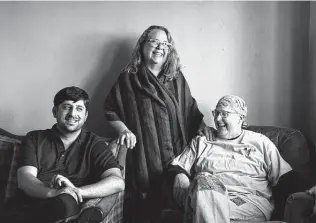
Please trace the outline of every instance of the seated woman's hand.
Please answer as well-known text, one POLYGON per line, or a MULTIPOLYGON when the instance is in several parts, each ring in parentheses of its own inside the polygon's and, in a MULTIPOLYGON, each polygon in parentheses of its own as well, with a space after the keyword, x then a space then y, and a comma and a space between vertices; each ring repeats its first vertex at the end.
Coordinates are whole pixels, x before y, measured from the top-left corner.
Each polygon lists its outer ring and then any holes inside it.
POLYGON ((182 207, 186 206, 185 205, 185 203, 188 193, 188 189, 190 185, 190 181, 188 177, 185 174, 181 173, 179 175, 178 173, 175 177, 173 188, 173 192, 174 198, 178 204, 182 207))
POLYGON ((305 192, 309 193, 308 194, 313 196, 316 197, 316 186, 313 187, 305 192))
POLYGON ((130 130, 126 129, 124 131, 120 132, 119 136, 117 140, 117 143, 121 145, 124 145, 125 142, 126 147, 130 149, 134 148, 136 144, 137 140, 136 142, 136 137, 130 130))

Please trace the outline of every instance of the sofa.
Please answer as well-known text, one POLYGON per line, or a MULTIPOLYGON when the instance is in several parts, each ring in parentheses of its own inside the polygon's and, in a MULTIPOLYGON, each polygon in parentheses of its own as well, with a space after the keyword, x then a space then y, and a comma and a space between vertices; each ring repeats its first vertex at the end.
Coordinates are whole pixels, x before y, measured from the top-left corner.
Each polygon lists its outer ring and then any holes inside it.
MULTIPOLYGON (((287 197, 293 193, 306 190, 315 182, 312 178, 313 167, 312 163, 314 151, 301 132, 295 129, 272 126, 248 126, 246 129, 264 134, 266 136, 276 145, 281 155, 291 166, 293 170, 281 177, 277 185, 273 189, 273 193, 275 205, 275 209, 270 220, 275 222, 284 220, 284 210, 287 197)), ((182 222, 183 211, 176 203, 172 193, 174 175, 167 176, 166 191, 168 191, 166 195, 168 197, 167 208, 162 211, 160 222, 169 223, 182 222)))
MULTIPOLYGON (((18 214, 8 208, 6 204, 13 199, 17 192, 17 159, 20 149, 20 144, 23 139, 23 136, 14 135, 0 128, 0 218, 0 222, 9 223, 11 217, 18 214)), ((91 199, 85 202, 82 206, 80 213, 80 223, 96 222, 109 223, 123 223, 123 213, 124 191, 107 197, 91 199)), ((125 163, 127 148, 116 144, 116 140, 103 139, 108 143, 108 147, 117 158, 121 166, 124 167, 122 171, 123 177, 125 174, 125 163)))

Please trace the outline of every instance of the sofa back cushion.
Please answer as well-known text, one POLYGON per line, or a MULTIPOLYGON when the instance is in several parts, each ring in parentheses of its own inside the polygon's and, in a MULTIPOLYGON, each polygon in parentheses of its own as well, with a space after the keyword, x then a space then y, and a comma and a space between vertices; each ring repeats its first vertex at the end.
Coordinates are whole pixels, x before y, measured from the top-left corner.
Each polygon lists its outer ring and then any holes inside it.
POLYGON ((295 129, 281 127, 269 126, 248 126, 246 129, 260 133, 266 136, 275 144, 284 160, 288 162, 291 166, 294 169, 308 162, 310 158, 310 152, 308 148, 306 139, 301 132, 295 129))

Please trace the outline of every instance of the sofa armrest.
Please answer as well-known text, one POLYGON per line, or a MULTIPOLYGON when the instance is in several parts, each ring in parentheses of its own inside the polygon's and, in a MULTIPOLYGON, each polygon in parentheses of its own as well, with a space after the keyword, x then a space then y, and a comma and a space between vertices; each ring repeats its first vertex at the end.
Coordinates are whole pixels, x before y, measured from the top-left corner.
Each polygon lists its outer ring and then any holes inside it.
POLYGON ((302 192, 298 192, 300 193, 295 193, 289 196, 287 200, 284 215, 284 220, 289 223, 297 223, 295 222, 310 223, 315 222, 315 216, 312 216, 313 210, 315 203, 313 196, 306 194, 308 193, 302 192))
POLYGON ((116 143, 116 138, 109 143, 108 147, 112 152, 113 154, 117 159, 119 163, 123 168, 122 173, 123 178, 125 178, 125 172, 126 160, 127 150, 128 150, 126 146, 124 145, 120 145, 116 143))

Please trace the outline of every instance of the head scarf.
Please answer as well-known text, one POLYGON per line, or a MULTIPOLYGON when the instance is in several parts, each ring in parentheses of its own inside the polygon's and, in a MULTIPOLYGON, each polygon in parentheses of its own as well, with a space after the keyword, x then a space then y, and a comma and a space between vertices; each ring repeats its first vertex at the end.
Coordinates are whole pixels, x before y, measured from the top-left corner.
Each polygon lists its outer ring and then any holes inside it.
MULTIPOLYGON (((241 98, 237 96, 233 95, 226 95, 219 100, 216 106, 217 107, 229 107, 230 110, 237 113, 238 114, 242 115, 244 118, 245 119, 247 115, 247 107, 245 101, 241 98)), ((243 126, 247 126, 247 124, 245 120, 244 121, 243 126)))

